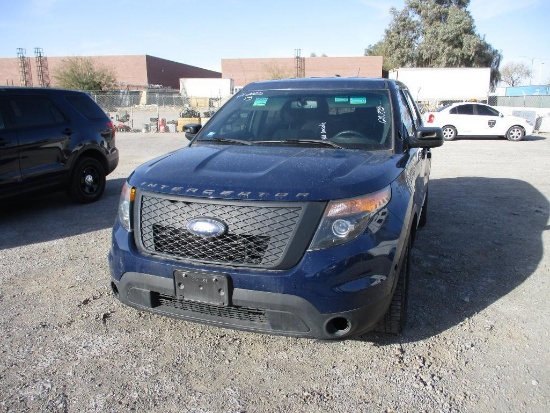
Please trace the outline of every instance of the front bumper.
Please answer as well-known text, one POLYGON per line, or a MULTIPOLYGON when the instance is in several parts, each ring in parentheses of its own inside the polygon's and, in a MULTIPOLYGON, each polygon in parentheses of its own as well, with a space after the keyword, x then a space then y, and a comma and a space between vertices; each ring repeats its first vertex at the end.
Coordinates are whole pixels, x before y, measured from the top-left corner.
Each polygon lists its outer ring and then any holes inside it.
POLYGON ((131 272, 124 274, 120 281, 112 280, 112 286, 116 296, 124 303, 137 309, 177 318, 216 326, 257 332, 326 339, 341 338, 359 334, 373 328, 386 311, 390 300, 386 297, 382 297, 366 306, 347 311, 332 313, 322 313, 312 304, 304 298, 292 295, 235 288, 232 292, 232 306, 219 306, 179 299, 174 294, 174 285, 172 280, 147 274, 131 272))
POLYGON ((360 334, 373 328, 387 310, 395 287, 396 275, 403 250, 402 223, 390 213, 387 217, 383 239, 380 231, 376 234, 366 234, 347 244, 318 251, 307 251, 298 265, 288 270, 274 271, 234 267, 211 266, 142 254, 135 246, 132 236, 117 223, 113 230, 112 246, 109 256, 112 289, 118 299, 123 303, 138 309, 186 320, 199 322, 217 326, 258 332, 325 339, 342 338, 360 334), (203 273, 208 277, 218 274, 228 278, 230 284, 231 299, 223 305, 181 299, 176 290, 175 274, 182 271, 203 273))

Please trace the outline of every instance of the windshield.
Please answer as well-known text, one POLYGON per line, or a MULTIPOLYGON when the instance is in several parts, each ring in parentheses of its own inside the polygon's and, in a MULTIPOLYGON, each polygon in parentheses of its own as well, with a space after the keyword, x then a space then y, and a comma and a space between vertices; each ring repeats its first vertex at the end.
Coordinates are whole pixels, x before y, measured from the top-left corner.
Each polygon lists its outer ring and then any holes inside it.
POLYGON ((385 150, 392 148, 392 115, 388 90, 365 91, 361 90, 322 91, 300 90, 265 90, 240 93, 232 99, 203 127, 194 143, 214 142, 226 144, 269 145, 306 145, 319 148, 385 150))

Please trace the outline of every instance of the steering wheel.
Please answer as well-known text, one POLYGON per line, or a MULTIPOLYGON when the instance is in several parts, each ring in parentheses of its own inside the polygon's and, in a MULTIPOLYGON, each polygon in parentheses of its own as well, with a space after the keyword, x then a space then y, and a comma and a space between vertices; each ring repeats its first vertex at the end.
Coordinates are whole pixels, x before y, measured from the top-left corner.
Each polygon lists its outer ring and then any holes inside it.
POLYGON ((329 139, 329 140, 346 145, 365 145, 363 144, 372 145, 380 145, 380 142, 376 139, 372 137, 366 135, 358 131, 354 130, 344 130, 339 132, 335 135, 329 139))
POLYGON ((353 130, 346 130, 338 132, 335 136, 334 135, 331 139, 346 137, 356 137, 368 140, 367 136, 366 136, 360 132, 353 130))

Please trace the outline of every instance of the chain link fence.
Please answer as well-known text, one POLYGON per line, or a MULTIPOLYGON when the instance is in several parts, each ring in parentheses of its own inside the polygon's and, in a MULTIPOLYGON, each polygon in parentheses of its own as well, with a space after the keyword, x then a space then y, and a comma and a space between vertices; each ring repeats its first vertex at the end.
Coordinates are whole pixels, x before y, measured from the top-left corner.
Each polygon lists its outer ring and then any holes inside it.
MULTIPOLYGON (((166 131, 180 131, 182 127, 177 127, 179 118, 197 118, 199 122, 203 122, 214 113, 224 102, 219 98, 183 97, 180 91, 171 89, 149 89, 145 90, 95 91, 90 93, 94 100, 109 114, 120 130, 129 131, 154 131, 159 130, 159 123, 167 124, 166 131)), ((532 109, 539 109, 550 108, 550 95, 498 96, 492 96, 476 99, 477 102, 487 103, 491 106, 532 109)), ((433 111, 450 104, 464 101, 465 100, 439 99, 438 100, 424 101, 417 102, 422 114, 433 111)), ((538 125, 541 119, 537 119, 538 125)))
POLYGON ((144 90, 94 91, 89 93, 98 104, 111 118, 119 131, 168 132, 181 132, 181 124, 178 128, 178 119, 185 118, 193 118, 193 121, 203 122, 207 118, 212 115, 221 104, 220 99, 198 98, 189 98, 182 96, 181 91, 170 89, 150 89, 144 90))
POLYGON ((530 108, 550 108, 550 95, 526 95, 524 96, 489 96, 488 101, 489 105, 496 106, 521 107, 530 108))
POLYGON ((183 107, 189 104, 188 99, 184 99, 180 92, 171 89, 167 90, 142 90, 99 91, 89 92, 95 101, 106 111, 113 111, 122 108, 128 108, 136 106, 149 106, 151 105, 164 107, 171 106, 183 107))

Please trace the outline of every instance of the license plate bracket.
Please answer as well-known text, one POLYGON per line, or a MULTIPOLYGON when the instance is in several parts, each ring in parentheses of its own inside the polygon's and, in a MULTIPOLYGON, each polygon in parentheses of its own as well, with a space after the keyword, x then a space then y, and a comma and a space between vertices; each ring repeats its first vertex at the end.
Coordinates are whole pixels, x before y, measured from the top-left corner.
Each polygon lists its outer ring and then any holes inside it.
POLYGON ((187 271, 181 270, 174 270, 174 277, 175 294, 177 298, 208 304, 220 306, 230 306, 230 290, 229 277, 225 275, 187 271))

